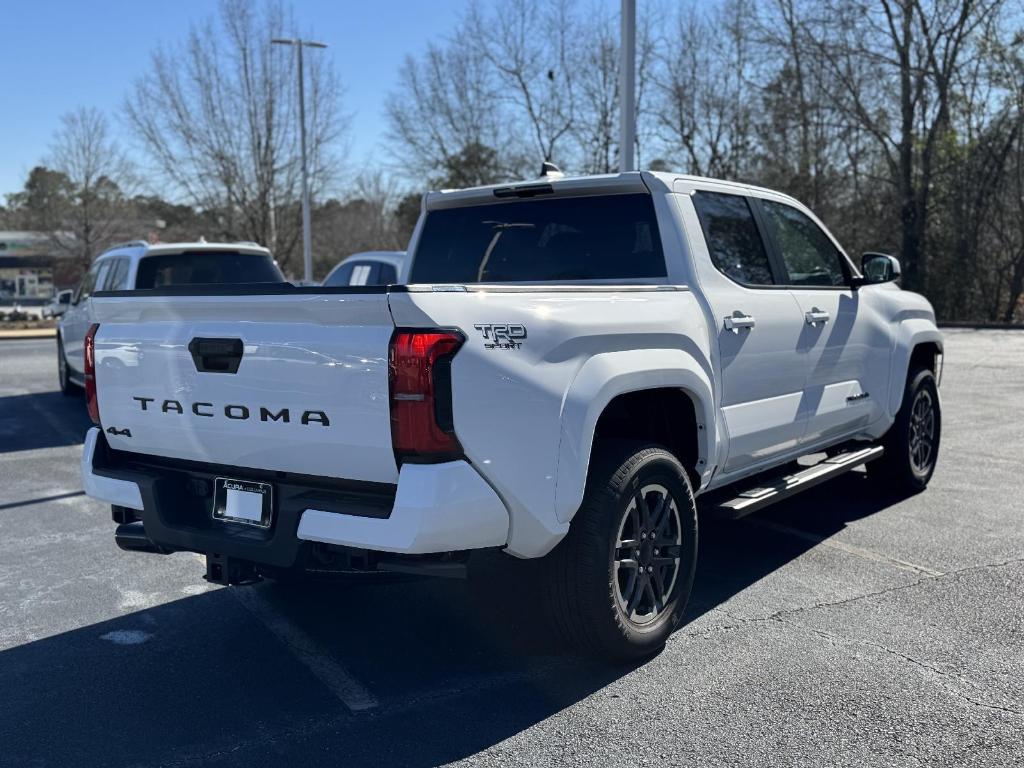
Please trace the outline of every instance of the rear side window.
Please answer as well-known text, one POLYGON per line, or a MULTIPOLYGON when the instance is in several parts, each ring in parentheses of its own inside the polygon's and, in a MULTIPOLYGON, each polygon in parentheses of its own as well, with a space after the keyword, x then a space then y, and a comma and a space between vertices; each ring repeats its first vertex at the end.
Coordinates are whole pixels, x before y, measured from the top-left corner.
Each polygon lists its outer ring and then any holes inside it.
POLYGON ((774 283, 767 254, 754 217, 746 198, 736 195, 707 192, 698 192, 692 197, 705 237, 712 261, 719 270, 736 282, 746 285, 769 285, 774 283))
POLYGON ((113 265, 109 270, 104 284, 101 290, 121 290, 127 288, 127 276, 129 261, 125 258, 118 258, 113 261, 113 265))
POLYGON ((523 282, 645 278, 663 277, 667 275, 652 199, 646 194, 537 199, 435 210, 427 215, 410 276, 411 283, 523 282))
POLYGON ((232 252, 207 252, 198 251, 179 254, 160 254, 144 257, 140 260, 137 272, 136 289, 151 289, 179 285, 241 283, 277 283, 285 281, 282 274, 269 255, 232 252))
POLYGON ((385 285, 397 283, 397 277, 395 268, 389 264, 381 262, 350 261, 335 269, 325 280, 323 285, 328 287, 372 285, 385 285))
POLYGON ((372 263, 362 262, 357 262, 353 267, 351 278, 348 284, 350 285, 363 286, 371 284, 376 284, 376 265, 372 263))

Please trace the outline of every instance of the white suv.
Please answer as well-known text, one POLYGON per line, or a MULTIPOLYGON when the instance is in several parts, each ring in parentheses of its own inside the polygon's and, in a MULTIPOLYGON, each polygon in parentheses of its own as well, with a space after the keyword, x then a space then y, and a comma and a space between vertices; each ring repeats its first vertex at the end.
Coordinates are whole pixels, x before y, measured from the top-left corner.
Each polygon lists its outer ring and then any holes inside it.
POLYGON ((95 320, 91 297, 94 292, 103 291, 158 289, 179 285, 240 283, 279 283, 285 280, 268 249, 252 243, 184 243, 152 244, 139 240, 114 246, 96 258, 76 289, 60 320, 57 337, 58 351, 58 371, 61 390, 65 395, 77 394, 84 384, 83 363, 83 340, 90 326, 95 320))

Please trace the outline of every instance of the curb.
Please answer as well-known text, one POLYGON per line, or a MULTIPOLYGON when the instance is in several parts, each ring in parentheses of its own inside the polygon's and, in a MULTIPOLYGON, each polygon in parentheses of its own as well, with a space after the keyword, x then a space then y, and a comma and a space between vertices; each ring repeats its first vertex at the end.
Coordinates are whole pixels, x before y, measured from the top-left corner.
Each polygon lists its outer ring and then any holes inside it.
POLYGON ((56 336, 56 329, 51 328, 49 329, 35 329, 6 331, 0 330, 0 341, 7 340, 23 340, 53 338, 56 336))
POLYGON ((952 322, 937 322, 938 328, 962 329, 981 330, 1024 330, 1024 324, 986 323, 952 322))

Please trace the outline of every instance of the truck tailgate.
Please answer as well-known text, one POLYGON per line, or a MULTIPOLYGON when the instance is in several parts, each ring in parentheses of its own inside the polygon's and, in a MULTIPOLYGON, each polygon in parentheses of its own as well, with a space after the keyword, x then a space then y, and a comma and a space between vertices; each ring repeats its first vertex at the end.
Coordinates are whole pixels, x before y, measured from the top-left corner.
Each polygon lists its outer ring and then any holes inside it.
POLYGON ((396 483, 398 474, 391 443, 388 368, 388 346, 394 327, 385 290, 347 293, 296 291, 284 294, 107 296, 95 298, 96 319, 100 326, 95 338, 97 391, 102 428, 111 447, 123 451, 224 465, 226 470, 245 467, 363 481, 396 483))

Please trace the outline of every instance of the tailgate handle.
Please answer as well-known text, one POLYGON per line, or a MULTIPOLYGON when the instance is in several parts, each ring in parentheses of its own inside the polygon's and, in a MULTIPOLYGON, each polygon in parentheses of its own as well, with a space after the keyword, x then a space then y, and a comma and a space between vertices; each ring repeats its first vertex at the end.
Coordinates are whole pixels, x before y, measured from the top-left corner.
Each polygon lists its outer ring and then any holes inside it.
POLYGON ((191 340, 188 346, 197 370, 201 372, 226 373, 233 374, 237 372, 243 353, 243 344, 241 339, 221 338, 204 338, 196 337, 191 340))

